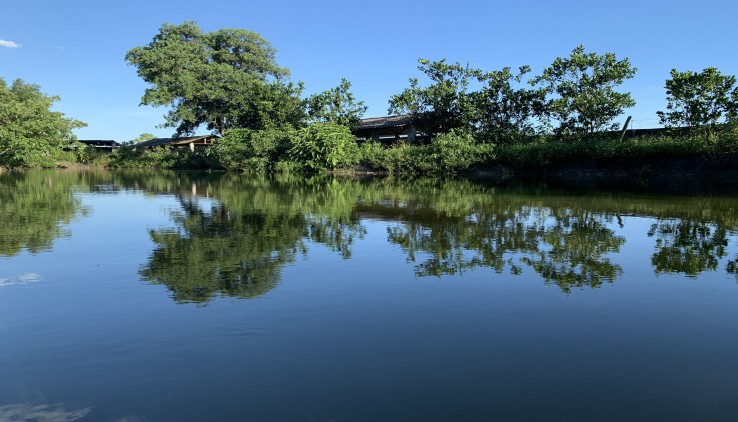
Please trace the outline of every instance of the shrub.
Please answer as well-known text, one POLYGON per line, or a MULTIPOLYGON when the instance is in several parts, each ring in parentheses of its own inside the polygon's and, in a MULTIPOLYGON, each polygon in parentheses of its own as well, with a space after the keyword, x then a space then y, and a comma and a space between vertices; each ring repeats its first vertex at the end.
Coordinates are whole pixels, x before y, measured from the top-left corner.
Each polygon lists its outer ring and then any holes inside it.
POLYGON ((439 135, 428 146, 410 146, 404 143, 388 149, 376 143, 368 142, 361 146, 361 162, 375 169, 382 170, 392 173, 417 174, 450 174, 463 172, 469 170, 472 166, 489 162, 493 157, 493 145, 487 144, 478 145, 470 134, 452 131, 452 132, 439 135))
POLYGON ((183 148, 176 148, 160 147, 149 150, 145 148, 137 148, 135 144, 124 144, 109 156, 109 167, 132 168, 151 168, 174 169, 207 169, 218 168, 218 164, 213 160, 211 156, 204 151, 198 149, 194 151, 183 148))
POLYGON ((493 146, 488 144, 480 145, 476 144, 474 139, 470 134, 453 131, 452 132, 441 134, 432 140, 431 144, 421 148, 421 153, 419 166, 420 172, 449 174, 462 172, 477 164, 480 164, 488 160, 491 156, 493 146))
POLYGON ((280 161, 276 162, 274 166, 274 170, 281 173, 300 173, 303 169, 303 165, 297 162, 289 160, 280 161))
POLYGON ((311 170, 320 170, 341 168, 350 166, 359 162, 360 156, 360 151, 354 137, 347 127, 331 122, 317 122, 309 125, 300 131, 299 135, 289 152, 290 158, 311 170))
POLYGON ((273 170, 276 163, 285 156, 287 151, 297 138, 297 131, 290 127, 263 130, 235 129, 228 131, 224 137, 218 140, 208 153, 223 167, 230 170, 240 170, 258 172, 273 170))

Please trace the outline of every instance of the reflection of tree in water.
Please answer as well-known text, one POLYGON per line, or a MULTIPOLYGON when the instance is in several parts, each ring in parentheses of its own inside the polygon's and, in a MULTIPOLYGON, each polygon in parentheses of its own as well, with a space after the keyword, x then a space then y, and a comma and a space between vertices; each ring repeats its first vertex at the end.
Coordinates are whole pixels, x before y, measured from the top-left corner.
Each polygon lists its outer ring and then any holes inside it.
POLYGON ((256 297, 270 290, 278 284, 281 270, 285 264, 293 262, 296 252, 304 248, 300 240, 304 232, 304 222, 301 216, 269 215, 262 213, 232 213, 221 205, 214 206, 209 212, 202 211, 193 201, 183 201, 183 211, 174 217, 176 229, 151 230, 150 235, 156 246, 148 262, 141 270, 143 279, 166 285, 171 290, 176 301, 187 302, 203 302, 211 300, 215 294, 245 298, 256 297))
POLYGON ((738 257, 736 257, 736 259, 728 261, 726 268, 727 272, 734 275, 738 278, 738 257))
POLYGON ((344 259, 350 259, 352 254, 350 246, 352 245, 356 237, 362 238, 366 233, 366 229, 357 221, 350 221, 342 219, 336 220, 324 216, 316 218, 312 217, 307 219, 307 235, 310 240, 316 243, 322 244, 341 254, 344 259))
POLYGON ((68 232, 63 228, 76 216, 86 212, 81 203, 74 195, 72 188, 79 180, 73 175, 50 171, 30 171, 28 172, 11 172, 0 174, 0 214, 2 221, 0 228, 0 256, 12 256, 25 249, 33 253, 50 250, 55 239, 59 237, 68 236, 68 232))
POLYGON ((548 282, 552 282, 559 286, 563 291, 568 292, 574 287, 599 287, 604 281, 612 282, 623 273, 621 267, 603 255, 610 253, 618 253, 626 238, 617 235, 603 223, 604 216, 596 216, 581 210, 565 210, 563 215, 554 215, 555 221, 551 227, 539 226, 538 231, 540 241, 544 246, 541 251, 533 254, 534 258, 524 257, 519 261, 530 266, 548 282))
POLYGON ((179 195, 182 209, 172 215, 176 228, 153 230, 149 233, 156 246, 147 264, 139 270, 143 279, 166 285, 173 293, 174 299, 179 302, 206 302, 218 295, 243 298, 252 298, 266 293, 279 283, 283 267, 294 261, 296 253, 307 253, 306 240, 325 245, 348 259, 351 255, 351 247, 356 237, 364 236, 365 230, 358 220, 342 212, 325 215, 326 208, 311 207, 314 213, 293 212, 294 204, 305 204, 304 199, 266 180, 219 191, 229 204, 217 201, 209 210, 202 210, 196 198, 179 195))
POLYGON ((652 256, 651 261, 657 273, 669 272, 682 273, 691 276, 695 276, 707 270, 715 271, 719 263, 719 259, 725 257, 728 243, 727 231, 724 225, 720 223, 714 224, 692 220, 666 220, 653 224, 648 234, 656 237, 656 251, 652 256))
POLYGON ((423 276, 461 273, 468 269, 479 267, 489 267, 500 273, 508 267, 512 274, 520 274, 524 264, 538 273, 548 282, 552 282, 568 293, 572 287, 597 287, 604 281, 612 282, 623 270, 603 255, 618 251, 626 239, 616 235, 601 220, 605 217, 591 215, 580 210, 559 209, 551 212, 545 208, 520 207, 516 209, 508 206, 492 207, 476 211, 471 217, 451 217, 432 220, 409 222, 401 226, 393 226, 388 229, 388 238, 390 242, 397 244, 407 253, 409 261, 415 261, 419 251, 430 256, 416 266, 416 275, 423 276))
POLYGON ((657 242, 651 261, 656 272, 677 272, 693 276, 725 266, 728 272, 737 273, 738 258, 725 264, 729 239, 735 238, 738 219, 736 200, 729 197, 662 197, 627 195, 604 192, 578 194, 522 185, 501 187, 464 180, 419 179, 411 182, 390 179, 367 181, 321 177, 310 178, 290 176, 255 178, 241 175, 214 173, 92 170, 80 172, 44 171, 0 173, 0 213, 5 221, 0 229, 0 256, 48 250, 56 237, 65 236, 65 225, 86 211, 74 192, 110 192, 133 188, 154 195, 174 195, 182 201, 182 210, 174 216, 175 229, 151 231, 156 246, 149 262, 140 271, 147 280, 168 285, 180 301, 206 301, 217 295, 252 297, 267 291, 278 282, 283 267, 306 249, 307 241, 325 245, 345 258, 351 257, 351 244, 366 233, 361 218, 378 218, 389 222, 388 241, 401 247, 419 276, 458 274, 481 266, 516 274, 531 270, 567 291, 575 287, 594 286, 617 279, 623 272, 620 266, 610 260, 609 254, 618 252, 625 241, 614 221, 625 216, 640 216, 657 219, 649 233, 657 242), (200 209, 196 198, 205 196, 213 200, 211 209, 200 209))
MULTIPOLYGON (((252 297, 271 289, 279 280, 282 267, 293 261, 296 253, 306 251, 307 240, 325 245, 349 259, 354 240, 363 236, 362 218, 377 218, 389 222, 388 241, 401 247, 419 277, 457 274, 480 267, 519 274, 532 270, 567 293, 575 288, 596 287, 621 277, 624 269, 612 260, 626 242, 618 233, 631 215, 657 219, 652 235, 659 239, 657 256, 672 256, 653 262, 656 271, 681 271, 692 274, 715 267, 724 254, 728 235, 722 227, 736 227, 735 201, 728 198, 664 198, 606 193, 581 195, 515 186, 504 188, 467 181, 415 180, 410 182, 388 179, 369 182, 325 177, 312 178, 294 177, 255 178, 230 174, 211 174, 201 180, 196 176, 177 173, 147 183, 146 191, 173 193, 181 199, 205 194, 217 203, 212 210, 202 210, 183 199, 183 211, 175 219, 177 229, 151 232, 157 246, 148 265, 141 270, 147 280, 167 284, 180 301, 206 301, 217 295, 252 297), (692 262, 687 266, 677 267, 678 262, 692 262)), ((140 189, 144 182, 135 182, 140 189)))

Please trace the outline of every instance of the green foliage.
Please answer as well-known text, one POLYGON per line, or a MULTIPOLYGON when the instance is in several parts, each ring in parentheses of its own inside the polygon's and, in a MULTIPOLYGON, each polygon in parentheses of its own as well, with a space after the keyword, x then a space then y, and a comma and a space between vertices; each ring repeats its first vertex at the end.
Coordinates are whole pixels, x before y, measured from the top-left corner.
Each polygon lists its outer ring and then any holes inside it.
POLYGON ((472 136, 466 133, 454 131, 449 133, 441 134, 434 138, 430 144, 419 149, 419 170, 424 173, 431 174, 452 174, 467 171, 474 165, 484 163, 492 157, 492 145, 476 145, 472 136))
POLYGON ((302 164, 298 162, 287 159, 285 160, 280 160, 274 164, 274 168, 277 172, 282 173, 302 173, 304 169, 302 164))
POLYGON ((543 112, 545 96, 545 90, 539 89, 527 89, 520 86, 523 76, 530 72, 530 67, 522 66, 517 74, 513 74, 509 67, 498 70, 483 73, 479 80, 485 82, 481 90, 474 93, 474 100, 476 115, 475 129, 476 137, 486 142, 505 143, 523 140, 535 133, 535 119, 540 118, 543 112))
POLYGON ((355 138, 347 127, 331 122, 318 122, 309 125, 301 130, 294 145, 289 152, 291 159, 301 164, 306 168, 312 170, 329 170, 347 167, 357 163, 360 157, 359 147, 356 143, 355 138))
POLYGON ((611 163, 615 161, 625 162, 634 159, 656 158, 690 156, 698 156, 702 154, 714 154, 716 150, 714 145, 705 143, 702 139, 687 137, 681 138, 665 136, 646 136, 642 137, 627 138, 622 141, 617 137, 606 138, 602 137, 589 139, 585 138, 586 142, 563 142, 546 137, 540 137, 533 141, 500 146, 496 149, 496 158, 499 163, 509 165, 517 169, 542 169, 561 164, 584 162, 590 160, 598 160, 611 163))
POLYGON ((201 149, 191 151, 187 148, 156 147, 152 149, 138 147, 134 144, 124 144, 108 156, 109 160, 108 166, 115 168, 147 168, 170 169, 210 169, 219 168, 217 161, 210 155, 201 149))
POLYGON ((351 84, 347 79, 343 78, 338 86, 320 93, 311 95, 306 101, 307 114, 310 120, 320 122, 332 122, 352 128, 357 125, 367 109, 363 101, 356 101, 352 93, 349 91, 351 84))
POLYGON ((531 71, 528 66, 522 66, 517 74, 513 74, 509 66, 501 70, 485 71, 457 63, 447 64, 445 60, 434 62, 421 59, 419 69, 432 81, 428 87, 421 87, 417 78, 410 79, 411 86, 390 99, 390 113, 411 115, 422 133, 432 136, 457 130, 463 130, 472 133, 476 139, 485 142, 504 143, 534 133, 535 120, 542 113, 545 93, 542 89, 528 89, 522 85, 522 77, 531 71))
POLYGON ((69 157, 66 161, 89 165, 104 167, 108 166, 110 162, 110 153, 100 151, 90 145, 84 145, 78 148, 76 148, 66 153, 71 153, 69 157))
POLYGON ((709 67, 699 73, 690 71, 682 72, 672 69, 670 79, 666 81, 667 99, 667 112, 661 111, 657 112, 661 123, 668 127, 677 127, 684 126, 699 130, 706 135, 714 135, 718 132, 719 124, 725 121, 735 120, 738 115, 738 89, 735 76, 723 75, 715 67, 709 67))
POLYGON ((176 128, 178 135, 192 133, 202 124, 222 135, 232 128, 262 129, 286 124, 299 125, 305 117, 299 97, 303 85, 283 82, 289 71, 278 66, 275 59, 275 49, 257 33, 241 29, 226 29, 205 33, 192 20, 179 25, 163 24, 158 33, 148 45, 131 49, 126 55, 127 62, 137 67, 138 75, 151 85, 145 92, 140 103, 146 105, 170 107, 164 126, 176 128))
POLYGON ((289 126, 277 129, 254 130, 248 129, 233 129, 215 143, 207 152, 218 161, 222 167, 231 170, 240 170, 258 172, 273 170, 276 163, 285 156, 290 147, 294 144, 297 138, 297 131, 289 126))
POLYGON ((422 72, 431 80, 431 84, 425 88, 421 87, 417 78, 410 78, 410 87, 405 89, 402 93, 392 96, 389 101, 389 114, 407 114, 411 115, 419 131, 431 137, 438 133, 445 133, 457 129, 469 130, 472 123, 475 119, 475 105, 469 91, 469 85, 483 75, 481 71, 459 63, 447 64, 445 59, 438 61, 432 61, 420 59, 418 69, 422 72))
POLYGON ((618 60, 612 52, 601 55, 594 53, 585 53, 584 46, 580 45, 566 58, 557 58, 550 67, 545 69, 543 74, 532 79, 530 84, 541 85, 549 97, 546 103, 546 115, 559 122, 556 132, 564 134, 594 133, 614 128, 612 121, 622 113, 624 108, 633 107, 635 102, 628 93, 621 93, 614 90, 626 80, 633 78, 638 69, 632 67, 628 59, 618 60))
POLYGON ((470 170, 473 166, 490 162, 494 157, 494 146, 489 144, 477 144, 470 134, 459 131, 454 131, 449 133, 441 134, 434 138, 428 146, 410 146, 406 144, 402 144, 387 148, 377 143, 367 142, 362 145, 360 154, 362 163, 372 168, 394 174, 452 174, 461 173, 470 170))
POLYGON ((396 145, 388 148, 376 142, 369 141, 362 144, 360 148, 360 162, 372 169, 378 171, 386 172, 390 174, 415 174, 419 172, 417 165, 420 147, 410 146, 404 143, 396 145))
POLYGON ((51 111, 52 104, 60 99, 56 96, 48 96, 41 92, 39 86, 26 83, 17 78, 10 86, 0 77, 0 166, 11 167, 53 167, 64 148, 69 147, 76 139, 72 133, 73 129, 83 127, 87 125, 74 119, 64 117, 63 113, 51 111))
POLYGON ((148 133, 144 133, 131 140, 130 142, 135 144, 148 141, 156 138, 156 136, 152 134, 148 133))

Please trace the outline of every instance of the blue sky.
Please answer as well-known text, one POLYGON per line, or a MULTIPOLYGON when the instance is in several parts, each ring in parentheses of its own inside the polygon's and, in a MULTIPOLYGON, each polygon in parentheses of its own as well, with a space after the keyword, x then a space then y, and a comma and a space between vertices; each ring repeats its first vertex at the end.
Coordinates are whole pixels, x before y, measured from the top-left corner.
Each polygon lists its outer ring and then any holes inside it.
POLYGON ((565 56, 580 43, 598 53, 612 52, 629 59, 639 70, 635 78, 623 85, 623 89, 631 92, 638 105, 625 113, 633 115, 635 127, 657 126, 656 111, 665 108, 664 83, 671 69, 700 70, 711 65, 728 74, 738 74, 738 24, 738 1, 631 1, 609 2, 585 1, 384 1, 359 2, 339 1, 284 2, 280 1, 130 1, 120 2, 11 0, 0 7, 0 76, 9 82, 17 78, 40 85, 44 92, 62 97, 55 108, 90 125, 76 132, 79 138, 129 140, 144 132, 168 137, 173 130, 156 128, 166 110, 138 106, 146 84, 137 77, 135 69, 124 62, 124 54, 131 48, 149 43, 163 22, 177 23, 194 19, 206 32, 231 26, 259 32, 278 50, 277 63, 290 69, 293 80, 305 81, 306 95, 336 86, 343 76, 352 81, 354 94, 369 106, 366 117, 386 115, 388 98, 408 86, 408 77, 421 77, 416 68, 418 58, 469 62, 472 66, 491 70, 529 64, 537 74, 558 56, 565 56))

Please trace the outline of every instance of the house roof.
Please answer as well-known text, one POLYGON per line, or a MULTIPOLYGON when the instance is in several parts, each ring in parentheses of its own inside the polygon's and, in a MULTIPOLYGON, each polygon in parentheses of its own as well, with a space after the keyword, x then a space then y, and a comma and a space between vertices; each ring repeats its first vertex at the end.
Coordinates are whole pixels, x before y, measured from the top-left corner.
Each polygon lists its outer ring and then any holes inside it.
POLYGON ((356 127, 357 130, 374 129, 388 128, 404 126, 412 123, 412 116, 408 115, 401 115, 399 116, 389 116, 370 118, 360 120, 360 121, 356 127))
POLYGON ((117 145, 117 142, 114 140, 96 140, 78 139, 77 141, 81 143, 87 144, 98 145, 117 145))
POLYGON ((174 145, 185 145, 192 142, 207 141, 218 137, 215 135, 205 135, 203 136, 178 137, 176 138, 159 138, 153 139, 136 144, 136 146, 149 147, 161 146, 174 145))

